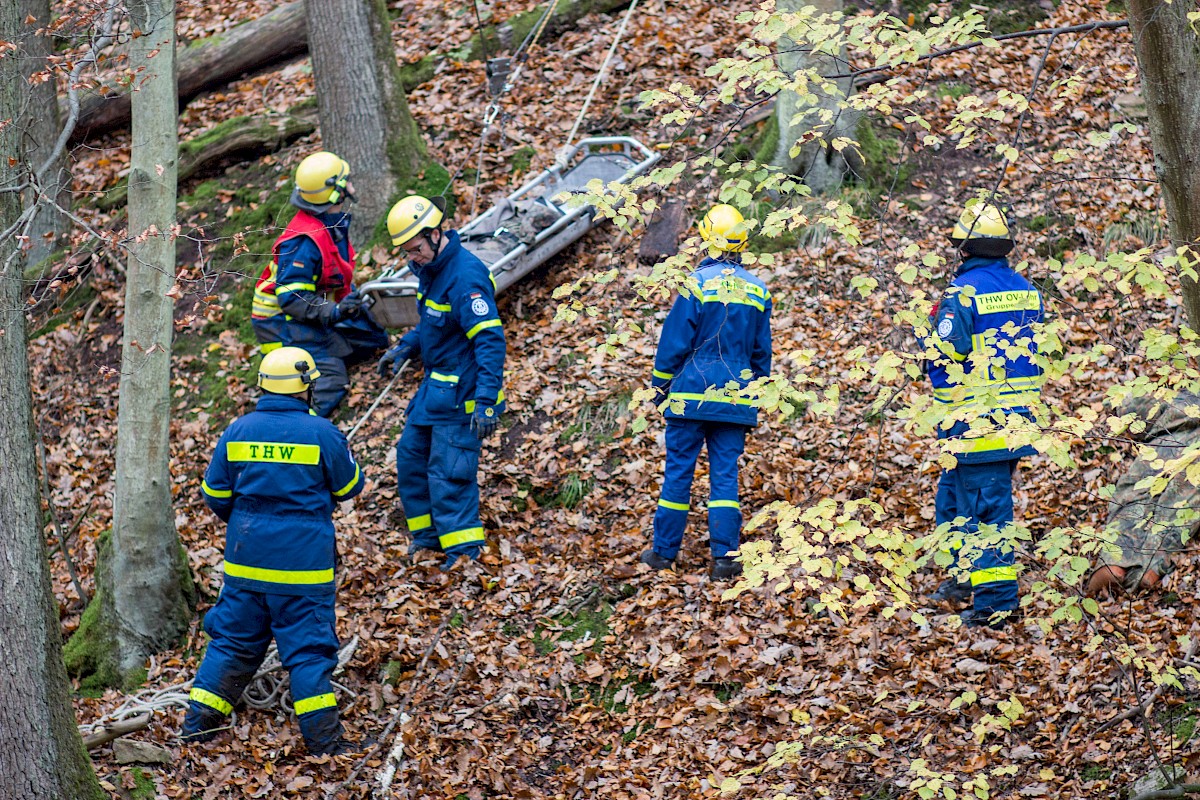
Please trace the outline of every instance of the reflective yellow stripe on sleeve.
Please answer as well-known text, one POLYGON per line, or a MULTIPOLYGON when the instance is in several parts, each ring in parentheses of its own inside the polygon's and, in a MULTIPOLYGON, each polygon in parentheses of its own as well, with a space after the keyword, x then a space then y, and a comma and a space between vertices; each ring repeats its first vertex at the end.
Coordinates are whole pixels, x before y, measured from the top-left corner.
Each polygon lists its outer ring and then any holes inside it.
POLYGON ((214 709, 225 715, 231 714, 232 708, 232 704, 212 692, 199 688, 193 687, 188 695, 191 700, 214 709))
POLYGON ((214 489, 207 484, 207 482, 202 480, 202 491, 209 496, 216 498, 228 498, 232 497, 232 490, 220 490, 214 489))
POLYGON ((482 527, 476 527, 452 532, 439 536, 439 542, 443 549, 446 549, 456 545, 478 543, 482 544, 485 540, 484 531, 482 527))
POLYGON ((317 465, 320 461, 320 446, 313 444, 297 444, 270 442, 227 442, 227 457, 232 462, 263 462, 317 465))
POLYGON ((674 373, 668 373, 661 371, 655 368, 652 373, 653 377, 663 380, 672 380, 674 377, 674 373))
MULTIPOLYGON (((465 401, 464 406, 464 411, 468 414, 473 414, 477 404, 475 399, 465 401)), ((505 401, 506 398, 505 393, 502 389, 498 395, 496 402, 498 404, 505 401)))
POLYGON ((438 303, 431 300, 425 300, 424 303, 426 307, 445 313, 450 313, 453 307, 449 304, 438 303))
POLYGON ((284 285, 276 287, 276 295, 290 292, 306 290, 311 291, 315 291, 317 286, 313 283, 299 282, 284 285))
POLYGON ((314 585, 333 582, 334 577, 334 568, 319 570, 282 570, 252 567, 231 563, 226 560, 224 572, 228 576, 271 583, 294 585, 314 585))
POLYGON ((336 706, 336 697, 332 692, 323 694, 295 701, 294 706, 295 713, 299 716, 308 713, 336 706))
POLYGON ((479 323, 466 332, 466 337, 470 340, 474 338, 481 330, 497 327, 500 327, 502 323, 499 319, 491 319, 479 323))
POLYGON ((976 587, 985 584, 996 582, 1013 581, 1017 580, 1017 570, 1016 566, 1003 566, 977 570, 973 570, 971 574, 971 583, 972 587, 976 587))
POLYGON ((432 370, 430 374, 431 379, 438 380, 444 382, 455 384, 459 383, 460 377, 457 375, 440 373, 432 370))
POLYGON ((351 481, 345 485, 342 489, 333 492, 334 496, 341 497, 351 491, 361 478, 361 471, 357 463, 355 466, 355 474, 351 481))

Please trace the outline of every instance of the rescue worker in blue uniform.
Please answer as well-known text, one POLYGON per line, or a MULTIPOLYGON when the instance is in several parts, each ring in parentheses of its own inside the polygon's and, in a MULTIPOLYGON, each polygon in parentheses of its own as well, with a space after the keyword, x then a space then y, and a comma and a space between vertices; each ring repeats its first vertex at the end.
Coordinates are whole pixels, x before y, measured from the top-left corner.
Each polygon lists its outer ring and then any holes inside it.
POLYGON ((926 363, 937 406, 943 415, 938 431, 939 439, 959 439, 963 446, 952 448, 958 464, 940 474, 935 502, 935 520, 939 527, 966 519, 951 550, 954 574, 934 591, 933 600, 974 605, 960 616, 968 626, 1002 628, 1019 607, 1015 547, 1003 531, 1014 519, 1012 479, 1020 458, 1034 454, 1032 445, 1011 446, 1002 433, 1008 415, 1017 414, 1032 420, 1031 406, 1039 402, 1042 378, 1036 359, 1035 328, 1043 319, 1043 301, 1036 287, 1009 266, 1007 256, 1014 246, 1009 224, 1001 210, 990 202, 970 202, 949 237, 964 259, 934 312, 930 350, 938 355, 926 363), (959 557, 965 548, 973 557, 969 567, 959 567, 959 557), (980 525, 993 526, 999 533, 978 537, 980 525), (978 420, 988 420, 980 434, 978 420), (975 421, 976 431, 967 433, 975 421))
POLYGON ((259 369, 258 384, 264 392, 254 411, 233 422, 220 438, 201 487, 206 503, 228 525, 224 557, 225 583, 217 603, 205 616, 204 627, 211 639, 193 684, 181 738, 206 742, 227 725, 227 717, 263 661, 273 636, 283 665, 289 670, 294 708, 308 750, 314 754, 345 752, 350 747, 344 740, 330 678, 337 664, 338 642, 335 630, 335 532, 332 516, 336 503, 354 498, 363 489, 363 476, 342 434, 331 422, 310 413, 313 387, 320 376, 312 356, 300 348, 283 347, 266 354, 259 369))
POLYGON ((682 292, 676 299, 662 328, 652 376, 657 402, 666 417, 666 459, 663 486, 653 522, 653 547, 642 554, 641 561, 657 571, 673 567, 680 548, 688 516, 694 472, 701 447, 708 446, 710 481, 708 516, 713 579, 729 579, 741 574, 742 566, 732 555, 739 548, 742 520, 738 487, 738 461, 743 452, 747 431, 757 424, 757 409, 735 391, 725 391, 723 396, 705 396, 710 389, 724 390, 731 382, 740 387, 770 374, 772 350, 770 323, 772 299, 764 283, 741 265, 741 255, 749 241, 742 214, 730 205, 720 204, 708 211, 698 228, 712 255, 703 260, 692 277, 700 293, 682 292))
POLYGON ((284 345, 305 348, 315 359, 321 376, 314 389, 314 408, 320 416, 329 417, 347 394, 349 386, 348 367, 368 359, 389 344, 387 334, 370 316, 353 284, 354 249, 349 240, 350 215, 342 210, 343 203, 355 200, 348 163, 332 153, 322 151, 306 157, 297 167, 290 203, 298 210, 273 246, 272 257, 257 281, 251 321, 263 353, 284 345))
POLYGON ((442 231, 445 208, 444 199, 412 196, 400 200, 389 212, 387 222, 393 245, 403 248, 418 279, 419 323, 379 360, 380 375, 392 375, 404 362, 421 357, 425 375, 407 410, 406 424, 396 448, 399 493, 412 539, 409 555, 424 549, 444 552, 443 571, 448 571, 460 556, 476 560, 486 542, 479 511, 478 465, 482 441, 496 430, 506 402, 502 386, 506 344, 494 297, 494 283, 485 264, 463 247, 457 231, 442 231))

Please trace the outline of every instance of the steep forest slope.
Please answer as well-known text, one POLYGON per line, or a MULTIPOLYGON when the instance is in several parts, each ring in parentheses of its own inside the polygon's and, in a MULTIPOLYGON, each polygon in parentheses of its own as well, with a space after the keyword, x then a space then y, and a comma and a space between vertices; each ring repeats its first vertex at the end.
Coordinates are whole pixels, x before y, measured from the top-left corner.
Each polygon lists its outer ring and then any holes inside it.
MULTIPOLYGON (((1091 640, 1099 628, 1165 644, 1194 627, 1195 572, 1182 568, 1163 596, 1104 603, 1102 617, 1048 630, 1021 623, 1001 633, 954 629, 945 609, 925 608, 930 625, 863 607, 844 619, 817 612, 803 592, 762 587, 728 600, 708 577, 702 515, 695 513, 677 574, 647 575, 636 563, 648 540, 661 466, 661 421, 634 435, 629 398, 648 383, 656 333, 670 299, 640 297, 629 278, 639 270, 636 239, 602 225, 500 300, 508 342, 508 412, 501 435, 486 445, 480 479, 489 546, 480 566, 445 577, 430 559, 411 564, 396 492, 394 444, 416 381, 402 379, 351 441, 370 483, 338 516, 342 564, 338 635, 358 644, 340 681, 347 732, 369 752, 367 759, 309 759, 287 714, 246 710, 229 734, 206 746, 174 743, 180 712, 162 712, 143 736, 171 747, 176 763, 164 769, 119 767, 107 749, 95 753, 100 774, 126 796, 153 781, 155 796, 171 798, 368 797, 388 762, 394 770, 387 796, 466 798, 686 798, 712 796, 733 777, 792 751, 795 759, 742 781, 741 797, 901 798, 949 787, 968 797, 970 776, 988 776, 992 797, 1112 797, 1158 761, 1191 764, 1195 715, 1190 692, 1167 690, 1144 718, 1103 724, 1147 694, 1143 674, 1091 640), (603 313, 557 322, 555 288, 609 266, 622 271, 618 281, 579 289, 603 313), (646 331, 612 359, 599 345, 618 319, 634 320, 646 331), (973 727, 1007 715, 1013 723, 979 740, 973 727)), ((893 263, 906 244, 934 250, 964 199, 998 178, 992 144, 916 154, 903 110, 862 128, 866 173, 847 188, 873 237, 854 248, 820 230, 784 244, 774 266, 760 271, 773 292, 776 369, 787 372, 810 360, 838 394, 836 424, 805 414, 786 420, 767 417, 749 440, 742 477, 743 508, 871 496, 895 524, 918 533, 932 526, 936 452, 889 410, 872 412, 879 387, 851 373, 882 344, 900 346, 911 334, 891 326, 893 263), (864 298, 849 282, 864 272, 878 276, 881 288, 864 298)), ((1037 96, 1023 125, 1028 157, 1006 183, 1022 227, 1018 254, 1083 347, 1102 340, 1130 354, 1139 331, 1179 320, 1174 303, 1094 294, 1054 270, 1065 254, 1164 244, 1147 134, 1138 124, 1136 67, 1126 31, 1057 42, 1045 66, 1053 81, 1080 80, 1084 87, 1070 107, 1052 90, 1037 96), (1136 128, 1104 143, 1087 136, 1130 121, 1136 128), (1059 166, 1050 155, 1065 145, 1080 149, 1080 159, 1059 166)), ((228 421, 251 407, 257 351, 248 329, 249 288, 283 222, 289 170, 321 141, 315 133, 269 156, 182 185, 172 464, 177 524, 207 608, 219 589, 223 527, 203 506, 198 485, 212 446, 228 421)), ((123 285, 119 261, 101 247, 77 271, 35 286, 34 393, 54 509, 66 526, 81 517, 70 548, 89 592, 97 544, 110 522, 123 285)), ((446 60, 408 98, 435 159, 423 189, 450 184, 459 222, 554 160, 622 19, 620 14, 586 16, 578 28, 537 46, 481 149, 480 130, 488 98, 481 62, 446 60)), ((703 89, 705 67, 734 52, 749 28, 735 22, 736 4, 659 0, 638 7, 582 130, 635 135, 678 160, 727 136, 728 113, 702 118, 686 130, 663 128, 635 102, 639 91, 683 80, 703 89)), ((1103 523, 1102 486, 1115 480, 1129 444, 1079 440, 1070 472, 1039 456, 1022 465, 1018 516, 1035 531, 1103 523)), ((936 60, 912 72, 913 101, 927 114, 952 115, 958 94, 1026 90, 1047 42, 1034 37, 936 60)), ((181 138, 194 138, 235 116, 282 113, 312 96, 312 74, 304 60, 193 100, 181 116, 181 138)), ((475 23, 471 8, 414 0, 392 6, 401 63, 462 45, 475 23)), ((128 134, 115 134, 76 150, 76 190, 101 193, 117 185, 128 160, 128 134)), ((1134 375, 1135 362, 1118 358, 1050 383, 1050 402, 1100 410, 1108 385, 1134 375)), ((270 3, 180 3, 180 35, 210 33, 269 10, 270 3)), ((147 691, 190 679, 204 644, 198 617, 185 644, 150 664, 147 691)), ((338 421, 348 431, 385 385, 365 364, 338 421)), ((65 633, 79 625, 79 600, 60 550, 51 558, 65 633)), ((1061 25, 1121 16, 1098 2, 1064 2, 1044 24, 1061 25)), ((101 719, 126 698, 112 690, 78 695, 80 721, 101 719)), ((693 213, 714 202, 715 176, 694 173, 682 189, 693 213)), ((121 211, 89 206, 80 211, 97 228, 121 227, 121 211)), ((733 156, 762 132, 750 125, 723 143, 733 156)), ((373 276, 392 256, 376 247, 360 275, 373 276)), ((1002 141, 1016 130, 1006 121, 993 132, 1002 141)), ((930 591, 940 577, 930 572, 917 585, 930 591)), ((533 4, 503 4, 506 17, 533 4)), ((770 524, 746 536, 771 537, 770 524)))

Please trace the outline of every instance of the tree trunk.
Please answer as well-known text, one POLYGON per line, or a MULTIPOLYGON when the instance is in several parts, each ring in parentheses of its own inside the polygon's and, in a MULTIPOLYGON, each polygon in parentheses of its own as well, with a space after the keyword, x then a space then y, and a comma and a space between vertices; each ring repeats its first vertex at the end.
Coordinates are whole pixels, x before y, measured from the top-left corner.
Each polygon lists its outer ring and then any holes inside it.
POLYGON ((133 42, 131 66, 143 69, 132 96, 133 129, 129 184, 129 248, 119 401, 111 581, 119 666, 126 683, 140 671, 147 656, 175 643, 187 628, 190 619, 188 574, 174 525, 169 468, 169 388, 173 301, 167 295, 175 279, 175 243, 172 229, 175 224, 177 153, 177 108, 174 75, 175 57, 174 0, 134 0, 129 6, 132 27, 141 34, 133 42))
MULTIPOLYGON (((0 238, 0 646, 4 663, 0 679, 0 800, 57 800, 73 798, 102 800, 105 796, 94 775, 75 722, 63 663, 56 607, 50 584, 38 497, 25 328, 22 261, 12 236, 0 238)), ((0 58, 0 120, 16 120, 28 99, 17 58, 0 58)), ((22 132, 14 125, 0 125, 0 151, 17 159, 15 164, 8 158, 0 159, 0 187, 14 184, 19 176, 22 132)), ((22 27, 19 3, 0 4, 0 41, 18 41, 22 27)), ((0 196, 0 228, 8 229, 22 213, 20 196, 3 192, 0 196)))
POLYGON ((1150 0, 1129 0, 1129 18, 1142 84, 1155 160, 1155 165, 1167 211, 1171 241, 1178 248, 1186 248, 1186 256, 1180 265, 1182 297, 1191 330, 1200 331, 1200 285, 1183 271, 1200 269, 1200 161, 1196 154, 1196 144, 1200 139, 1200 39, 1191 29, 1187 16, 1193 5, 1150 0))
MULTIPOLYGON (((19 0, 23 28, 22 75, 29 87, 24 119, 22 123, 25 159, 31 174, 45 166, 61 131, 56 95, 56 83, 53 77, 40 76, 49 66, 47 57, 53 53, 53 42, 44 32, 51 19, 49 0, 19 0)), ((56 250, 60 239, 67 231, 67 218, 55 207, 71 208, 70 178, 65 152, 61 152, 52 160, 35 184, 36 188, 26 193, 26 207, 36 203, 38 207, 27 233, 28 239, 25 261, 27 267, 37 265, 56 250)))
MULTIPOLYGON (((837 93, 830 97, 818 84, 809 83, 809 91, 816 95, 818 101, 812 104, 795 91, 781 91, 777 97, 775 119, 778 136, 774 151, 768 155, 770 163, 800 178, 818 195, 839 187, 850 169, 843 154, 827 144, 837 137, 854 138, 860 115, 852 110, 839 107, 839 100, 845 100, 852 89, 852 79, 836 81, 837 93), (794 156, 791 152, 803 133, 812 130, 820 130, 825 140, 805 143, 794 156), (820 118, 822 113, 832 114, 832 122, 826 122, 820 118)), ((802 47, 787 36, 779 40, 778 64, 782 72, 795 76, 812 69, 818 74, 837 74, 846 62, 843 50, 840 61, 831 56, 801 52, 802 47)), ((814 5, 820 13, 841 12, 843 7, 841 0, 779 0, 776 7, 783 12, 794 12, 808 5, 814 5)))
POLYGON ((321 0, 306 3, 310 48, 324 147, 348 161, 359 202, 351 225, 352 240, 365 244, 377 222, 386 215, 398 186, 403 187, 415 177, 424 160, 425 145, 407 105, 392 44, 390 24, 384 0, 321 0))

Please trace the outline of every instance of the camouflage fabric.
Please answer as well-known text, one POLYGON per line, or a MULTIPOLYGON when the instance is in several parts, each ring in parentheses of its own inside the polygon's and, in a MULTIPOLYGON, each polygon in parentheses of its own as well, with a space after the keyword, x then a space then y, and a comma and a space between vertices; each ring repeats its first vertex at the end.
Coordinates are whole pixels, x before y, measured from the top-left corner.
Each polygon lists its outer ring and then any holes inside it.
MULTIPOLYGON (((1105 528, 1105 539, 1114 543, 1118 552, 1102 553, 1098 564, 1119 566, 1125 570, 1124 584, 1129 590, 1137 586, 1146 570, 1152 570, 1164 577, 1174 569, 1172 555, 1182 550, 1200 527, 1200 488, 1191 484, 1183 474, 1176 475, 1158 495, 1152 495, 1149 485, 1137 489, 1138 483, 1159 473, 1146 453, 1138 456, 1116 485, 1105 528)), ((1182 393, 1169 404, 1148 397, 1132 399, 1121 406, 1119 413, 1136 415, 1147 422, 1146 429, 1133 436, 1154 449, 1157 458, 1169 460, 1179 457, 1188 446, 1200 442, 1200 399, 1193 395, 1182 393)))

